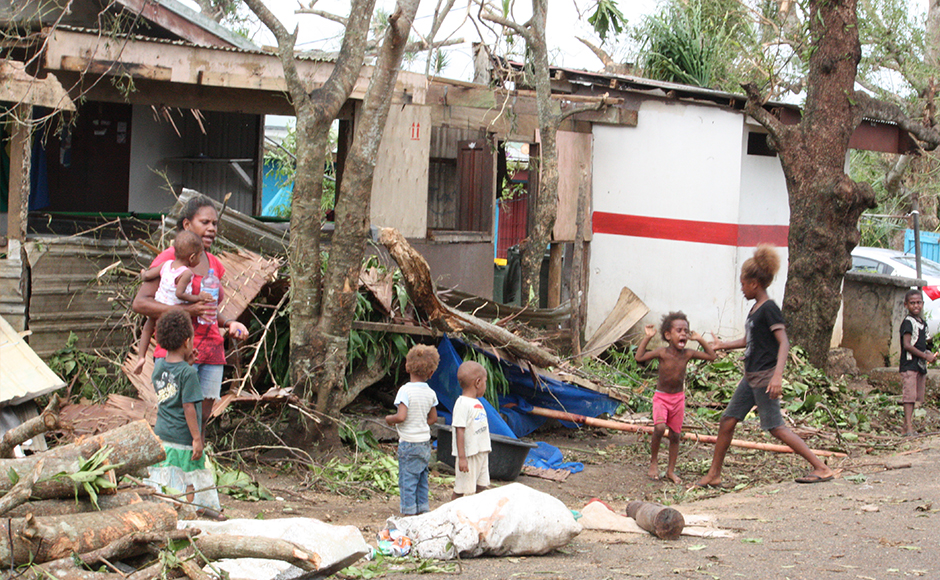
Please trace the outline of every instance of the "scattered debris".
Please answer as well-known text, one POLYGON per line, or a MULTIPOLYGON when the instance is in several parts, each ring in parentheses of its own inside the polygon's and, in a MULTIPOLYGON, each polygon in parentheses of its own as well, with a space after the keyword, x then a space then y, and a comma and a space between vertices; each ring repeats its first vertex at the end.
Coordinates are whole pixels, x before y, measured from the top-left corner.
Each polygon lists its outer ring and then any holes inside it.
POLYGON ((585 345, 582 351, 583 355, 600 353, 616 342, 633 326, 638 322, 649 312, 649 309, 629 288, 624 287, 621 291, 615 306, 585 345))
POLYGON ((551 469, 541 468, 530 465, 524 465, 522 468, 522 474, 527 476, 536 477, 553 481, 564 482, 572 472, 565 469, 551 469))

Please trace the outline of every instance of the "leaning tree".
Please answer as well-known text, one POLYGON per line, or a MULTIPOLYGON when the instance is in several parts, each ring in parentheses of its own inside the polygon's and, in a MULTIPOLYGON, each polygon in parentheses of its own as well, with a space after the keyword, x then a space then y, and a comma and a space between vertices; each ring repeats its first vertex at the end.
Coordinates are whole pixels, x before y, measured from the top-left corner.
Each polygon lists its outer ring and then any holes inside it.
POLYGON ((896 105, 875 99, 855 87, 857 69, 861 56, 857 16, 857 0, 809 0, 806 19, 811 45, 809 53, 805 103, 800 122, 794 125, 785 124, 764 107, 764 97, 754 84, 744 85, 748 97, 746 111, 767 129, 773 145, 779 155, 787 183, 790 204, 789 261, 783 310, 787 318, 792 341, 804 347, 813 363, 820 367, 826 363, 833 328, 841 300, 841 286, 844 275, 851 265, 851 251, 859 240, 858 219, 863 211, 876 205, 874 193, 869 183, 856 183, 845 174, 845 167, 850 137, 864 118, 894 123, 915 138, 923 149, 931 150, 940 145, 940 133, 934 128, 912 120, 896 105))

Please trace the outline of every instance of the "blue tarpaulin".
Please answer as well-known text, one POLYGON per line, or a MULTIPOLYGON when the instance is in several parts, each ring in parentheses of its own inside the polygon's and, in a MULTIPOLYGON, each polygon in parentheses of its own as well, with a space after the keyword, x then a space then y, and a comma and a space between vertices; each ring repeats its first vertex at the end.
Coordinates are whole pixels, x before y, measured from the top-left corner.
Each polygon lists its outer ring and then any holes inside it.
MULTIPOLYGON (((528 414, 528 410, 535 406, 593 417, 606 413, 613 414, 619 406, 619 402, 602 394, 541 375, 533 381, 532 373, 516 365, 499 362, 509 385, 509 395, 499 397, 500 407, 498 412, 486 399, 480 399, 487 413, 491 433, 517 438, 523 437, 533 432, 546 422, 547 418, 528 414)), ((439 344, 440 363, 437 370, 428 382, 435 391, 440 403, 439 414, 445 418, 448 425, 452 423, 451 413, 455 402, 462 392, 457 380, 457 368, 463 362, 450 339, 445 336, 439 344)), ((527 463, 531 461, 540 467, 566 468, 574 471, 575 465, 561 464, 561 452, 546 443, 539 443, 540 447, 531 451, 527 463)))

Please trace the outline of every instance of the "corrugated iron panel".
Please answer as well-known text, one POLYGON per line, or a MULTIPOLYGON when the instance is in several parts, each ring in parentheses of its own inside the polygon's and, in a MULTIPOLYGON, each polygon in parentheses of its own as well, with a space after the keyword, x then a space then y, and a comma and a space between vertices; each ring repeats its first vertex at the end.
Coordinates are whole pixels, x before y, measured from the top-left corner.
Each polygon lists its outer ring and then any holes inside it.
POLYGON ((0 367, 0 405, 17 405, 64 386, 64 382, 57 376, 48 367, 4 318, 0 316, 0 360, 4 361, 0 367))
POLYGON ((70 334, 74 331, 78 338, 75 346, 84 351, 123 349, 132 339, 133 327, 125 317, 132 295, 132 278, 151 258, 137 250, 130 242, 119 240, 102 240, 73 236, 30 238, 26 245, 30 266, 29 328, 33 334, 29 337, 29 344, 40 357, 47 357, 65 346, 70 334))

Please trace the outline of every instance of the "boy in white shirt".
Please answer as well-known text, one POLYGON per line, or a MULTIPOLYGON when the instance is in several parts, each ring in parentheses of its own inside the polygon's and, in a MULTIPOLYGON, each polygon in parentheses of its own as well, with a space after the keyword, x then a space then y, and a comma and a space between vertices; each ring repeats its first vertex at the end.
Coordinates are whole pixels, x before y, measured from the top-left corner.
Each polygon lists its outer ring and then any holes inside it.
POLYGON ((433 346, 417 345, 410 349, 406 357, 406 369, 411 381, 400 387, 394 402, 398 410, 385 418, 388 425, 396 425, 399 436, 398 457, 399 467, 400 510, 402 515, 414 515, 429 512, 429 493, 428 478, 431 453, 430 426, 437 421, 437 397, 426 381, 434 374, 440 359, 438 352, 433 346))
POLYGON ((476 362, 468 361, 461 364, 456 374, 463 393, 454 403, 452 424, 454 431, 452 453, 457 459, 457 467, 454 490, 452 500, 464 495, 471 495, 487 489, 490 483, 488 461, 491 445, 486 412, 479 399, 486 391, 487 373, 484 367, 476 362))

